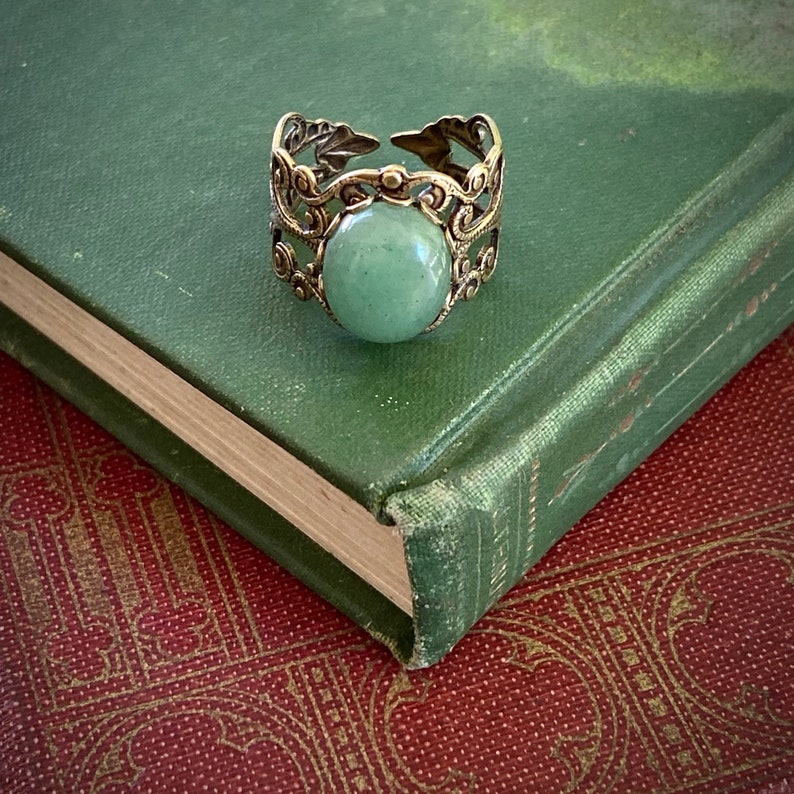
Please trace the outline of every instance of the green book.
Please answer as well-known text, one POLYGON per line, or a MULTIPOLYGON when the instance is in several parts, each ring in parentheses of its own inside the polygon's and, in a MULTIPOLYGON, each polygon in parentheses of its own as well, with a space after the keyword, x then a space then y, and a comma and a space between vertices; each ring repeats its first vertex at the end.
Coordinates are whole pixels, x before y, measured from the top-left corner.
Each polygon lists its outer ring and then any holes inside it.
POLYGON ((6 2, 0 44, 0 345, 390 647, 411 667, 438 661, 562 534, 794 318, 794 81, 791 3, 714 4, 607 0, 584 4, 484 2, 382 3, 153 2, 146 4, 6 2), (421 168, 418 158, 387 143, 389 135, 452 115, 490 114, 503 135, 506 169, 499 261, 493 278, 432 332, 398 344, 365 343, 334 324, 316 302, 299 302, 272 272, 267 169, 273 128, 286 111, 348 124, 385 142, 364 163, 421 168))

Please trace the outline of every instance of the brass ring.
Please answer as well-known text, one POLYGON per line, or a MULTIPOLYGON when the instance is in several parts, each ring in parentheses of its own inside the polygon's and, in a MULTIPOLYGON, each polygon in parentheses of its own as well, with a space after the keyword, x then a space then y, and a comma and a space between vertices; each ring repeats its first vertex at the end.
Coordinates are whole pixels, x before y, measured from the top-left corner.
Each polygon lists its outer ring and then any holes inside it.
POLYGON ((469 300, 492 274, 497 261, 504 161, 501 138, 494 122, 488 115, 446 116, 420 130, 391 135, 393 145, 419 156, 431 170, 409 171, 401 164, 344 171, 350 158, 372 152, 380 145, 376 138, 354 131, 348 124, 306 119, 296 112, 281 117, 273 136, 270 184, 273 267, 278 277, 290 284, 296 296, 305 301, 315 297, 332 318, 357 336, 377 342, 402 341, 438 327, 458 300, 469 300), (456 143, 476 160, 469 167, 452 162, 452 145, 456 143), (300 165, 295 158, 313 150, 313 163, 300 165), (295 242, 310 261, 301 266, 295 242))

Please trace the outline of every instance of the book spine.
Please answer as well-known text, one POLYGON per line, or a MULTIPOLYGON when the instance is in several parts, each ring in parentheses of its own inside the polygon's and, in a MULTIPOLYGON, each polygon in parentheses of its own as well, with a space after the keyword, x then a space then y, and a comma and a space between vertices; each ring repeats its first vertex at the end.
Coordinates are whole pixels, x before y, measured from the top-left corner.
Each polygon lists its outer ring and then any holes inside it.
MULTIPOLYGON (((706 250, 701 250, 683 266, 671 262, 682 254, 675 244, 647 259, 647 274, 675 272, 676 277, 643 303, 632 293, 617 294, 620 301, 634 298, 641 309, 611 337, 602 339, 604 346, 566 390, 553 394, 543 409, 508 396, 509 408, 494 408, 496 418, 479 427, 479 452, 452 463, 432 480, 388 497, 383 510, 403 531, 409 570, 414 590, 415 646, 410 666, 421 667, 437 661, 583 514, 637 465, 742 366, 794 320, 794 173, 781 180, 775 186, 706 250)), ((615 309, 606 300, 599 309, 604 324, 615 309)), ((722 214, 733 212, 737 201, 725 195, 722 214)), ((710 203, 706 228, 720 214, 710 203)), ((542 378, 536 367, 528 373, 542 378)))

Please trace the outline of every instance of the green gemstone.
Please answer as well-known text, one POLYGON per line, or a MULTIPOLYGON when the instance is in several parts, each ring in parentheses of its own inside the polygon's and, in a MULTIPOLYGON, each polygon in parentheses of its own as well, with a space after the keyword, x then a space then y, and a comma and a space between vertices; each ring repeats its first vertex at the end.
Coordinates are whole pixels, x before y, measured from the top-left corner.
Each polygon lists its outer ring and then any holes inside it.
POLYGON ((416 207, 374 202, 363 209, 346 214, 327 242, 323 260, 323 283, 328 304, 341 325, 358 336, 374 342, 396 342, 409 339, 420 333, 436 318, 444 304, 451 282, 451 255, 441 228, 434 224, 416 207))

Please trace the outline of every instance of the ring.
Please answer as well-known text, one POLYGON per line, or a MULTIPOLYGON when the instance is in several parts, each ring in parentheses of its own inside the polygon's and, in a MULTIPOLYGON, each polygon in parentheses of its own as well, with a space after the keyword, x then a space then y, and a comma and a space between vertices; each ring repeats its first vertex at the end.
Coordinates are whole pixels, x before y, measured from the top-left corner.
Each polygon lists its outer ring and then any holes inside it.
POLYGON ((305 301, 315 297, 332 319, 355 335, 373 342, 399 342, 438 327, 458 300, 469 300, 492 274, 497 260, 504 162, 501 138, 494 122, 488 115, 445 116, 419 130, 392 134, 392 144, 419 157, 431 170, 410 171, 400 164, 344 171, 351 158, 373 152, 380 144, 375 137, 357 132, 347 124, 307 119, 295 112, 281 117, 273 136, 270 185, 271 203, 272 264, 277 276, 290 284, 296 296, 305 301), (303 154, 307 160, 313 156, 313 162, 295 162, 303 154), (451 160, 456 157, 463 155, 464 165, 451 160))

